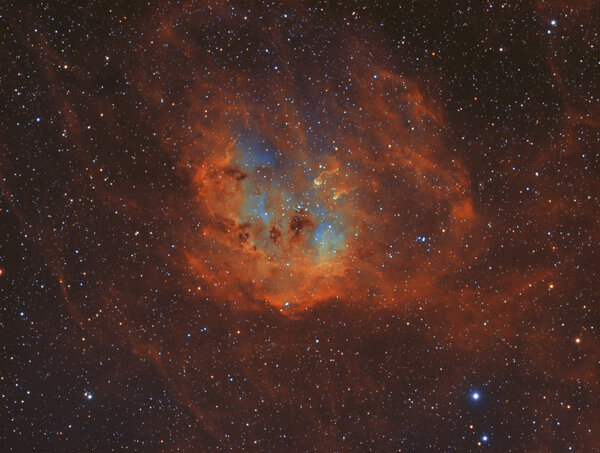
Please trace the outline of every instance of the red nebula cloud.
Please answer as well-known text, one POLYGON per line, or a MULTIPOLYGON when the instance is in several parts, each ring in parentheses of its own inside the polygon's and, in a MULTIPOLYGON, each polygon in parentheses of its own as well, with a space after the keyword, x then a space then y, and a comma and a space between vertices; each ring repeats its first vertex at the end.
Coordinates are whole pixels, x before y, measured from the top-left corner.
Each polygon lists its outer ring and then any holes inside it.
MULTIPOLYGON (((100 58, 87 58, 89 44, 80 48, 81 61, 55 49, 52 26, 32 38, 32 53, 48 90, 44 97, 56 117, 43 113, 39 131, 2 135, 7 144, 0 171, 0 192, 29 241, 31 237, 46 268, 55 278, 54 291, 78 329, 64 332, 63 312, 56 311, 61 337, 101 364, 98 396, 114 397, 119 407, 132 393, 128 374, 132 355, 140 359, 134 371, 143 379, 152 379, 146 364, 151 364, 183 415, 170 426, 184 433, 181 449, 193 451, 200 445, 186 412, 224 449, 279 435, 265 431, 281 424, 298 449, 343 450, 349 432, 356 436, 359 451, 370 446, 360 439, 359 425, 378 439, 424 426, 418 440, 432 441, 428 421, 435 420, 436 432, 465 440, 460 402, 467 385, 487 382, 498 405, 490 413, 502 415, 524 410, 522 394, 530 395, 522 420, 545 419, 555 431, 554 416, 565 404, 590 408, 598 388, 592 302, 596 286, 597 186, 588 169, 596 152, 590 130, 598 127, 597 105, 589 101, 585 73, 569 67, 582 56, 557 39, 544 45, 547 83, 555 83, 551 97, 560 98, 562 112, 540 130, 550 102, 535 91, 539 64, 519 67, 514 83, 527 95, 528 123, 513 127, 508 120, 519 112, 507 108, 508 84, 487 102, 489 110, 476 113, 483 95, 457 94, 433 77, 436 66, 423 65, 407 76, 410 49, 392 53, 376 34, 354 38, 343 26, 316 27, 338 16, 313 9, 305 24, 302 4, 276 15, 270 3, 261 14, 235 10, 226 2, 208 3, 198 13, 190 2, 154 11, 136 21, 137 43, 132 50, 121 36, 100 58), (100 345, 115 349, 124 366, 107 372, 100 345), (465 106, 462 116, 450 117, 461 98, 465 106), (113 391, 121 377, 125 393, 113 391), (432 400, 420 408, 423 394, 432 400), (460 132, 481 127, 481 133, 460 132)), ((558 15, 564 1, 538 2, 538 25, 553 27, 548 38, 571 31, 579 33, 588 1, 578 2, 579 15, 558 15)), ((542 450, 531 426, 519 422, 506 431, 506 448, 542 450)), ((477 61, 475 50, 467 53, 478 74, 494 74, 507 50, 488 61, 477 61)), ((59 306, 44 293, 36 273, 21 272, 35 284, 35 292, 23 289, 25 298, 59 306)), ((576 420, 596 413, 586 409, 562 425, 584 440, 588 427, 576 420)), ((500 80, 465 77, 461 88, 470 89, 500 80)), ((439 54, 451 79, 453 41, 439 54)), ((264 451, 286 450, 289 440, 261 445, 264 451)), ((0 276, 10 282, 17 273, 3 261, 0 276)), ((553 438, 540 430, 539 438, 552 446, 553 438)), ((11 254, 20 259, 20 236, 11 254)), ((489 425, 509 426, 501 417, 489 425)), ((80 383, 80 370, 70 374, 80 383)))
POLYGON ((248 307, 262 300, 287 313, 294 313, 318 302, 338 298, 349 300, 372 300, 376 304, 392 305, 406 298, 427 296, 438 280, 455 269, 470 252, 462 238, 472 230, 476 217, 465 172, 458 159, 443 147, 444 116, 423 95, 418 86, 405 77, 369 62, 369 53, 353 50, 337 78, 350 81, 343 89, 323 81, 316 85, 318 104, 314 92, 307 96, 291 76, 282 76, 276 86, 264 87, 262 81, 216 70, 198 84, 190 101, 194 139, 185 143, 185 165, 191 166, 197 191, 196 210, 202 221, 198 235, 190 240, 186 256, 206 290, 248 307))

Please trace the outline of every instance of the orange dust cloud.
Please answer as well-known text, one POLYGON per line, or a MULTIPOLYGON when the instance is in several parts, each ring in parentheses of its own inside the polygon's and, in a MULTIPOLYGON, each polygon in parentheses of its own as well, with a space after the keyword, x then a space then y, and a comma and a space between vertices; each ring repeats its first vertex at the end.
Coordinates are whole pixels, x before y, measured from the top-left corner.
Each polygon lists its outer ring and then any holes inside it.
POLYGON ((409 297, 427 296, 435 287, 436 281, 458 267, 470 251, 466 235, 472 230, 476 217, 465 171, 443 144, 444 118, 410 79, 369 62, 369 53, 356 47, 340 58, 347 62, 336 78, 349 81, 348 87, 342 88, 328 84, 325 77, 306 85, 284 74, 272 86, 215 68, 198 83, 190 100, 194 139, 186 141, 184 166, 191 167, 197 192, 196 209, 202 224, 187 248, 187 258, 205 290, 245 306, 264 301, 289 314, 329 299, 366 300, 388 305, 409 297))

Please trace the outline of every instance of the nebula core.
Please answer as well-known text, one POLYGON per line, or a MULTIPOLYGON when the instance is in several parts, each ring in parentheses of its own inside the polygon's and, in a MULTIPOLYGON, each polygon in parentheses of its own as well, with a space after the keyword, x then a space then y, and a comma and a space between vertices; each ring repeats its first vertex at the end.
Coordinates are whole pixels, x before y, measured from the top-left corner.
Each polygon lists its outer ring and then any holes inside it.
POLYGON ((0 351, 1 451, 141 451, 145 452, 268 451, 397 451, 600 452, 599 260, 600 8, 595 2, 337 1, 231 1, 87 2, 9 2, 1 7, 0 124, 0 278, 2 347, 0 351))

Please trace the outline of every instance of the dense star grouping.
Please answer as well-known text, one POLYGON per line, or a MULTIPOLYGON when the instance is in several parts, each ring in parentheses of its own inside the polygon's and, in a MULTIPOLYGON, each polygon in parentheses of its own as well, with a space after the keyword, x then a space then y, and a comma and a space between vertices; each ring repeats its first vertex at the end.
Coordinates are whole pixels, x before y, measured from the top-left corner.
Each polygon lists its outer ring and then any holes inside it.
POLYGON ((0 350, 1 451, 515 451, 596 451, 600 449, 598 306, 598 146, 600 142, 600 6, 594 2, 538 2, 363 1, 185 1, 60 4, 53 2, 6 2, 1 6, 0 155, 1 230, 0 277, 2 346, 0 350))

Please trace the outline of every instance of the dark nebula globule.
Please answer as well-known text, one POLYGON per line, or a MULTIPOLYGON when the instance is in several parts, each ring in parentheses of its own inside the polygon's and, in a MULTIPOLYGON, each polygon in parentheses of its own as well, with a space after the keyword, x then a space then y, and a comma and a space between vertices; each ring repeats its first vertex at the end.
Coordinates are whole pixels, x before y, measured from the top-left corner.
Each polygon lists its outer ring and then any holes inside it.
POLYGON ((599 230, 600 64, 600 4, 592 0, 499 2, 437 1, 265 1, 34 2, 9 0, 0 5, 0 301, 0 452, 399 451, 600 452, 599 230))

